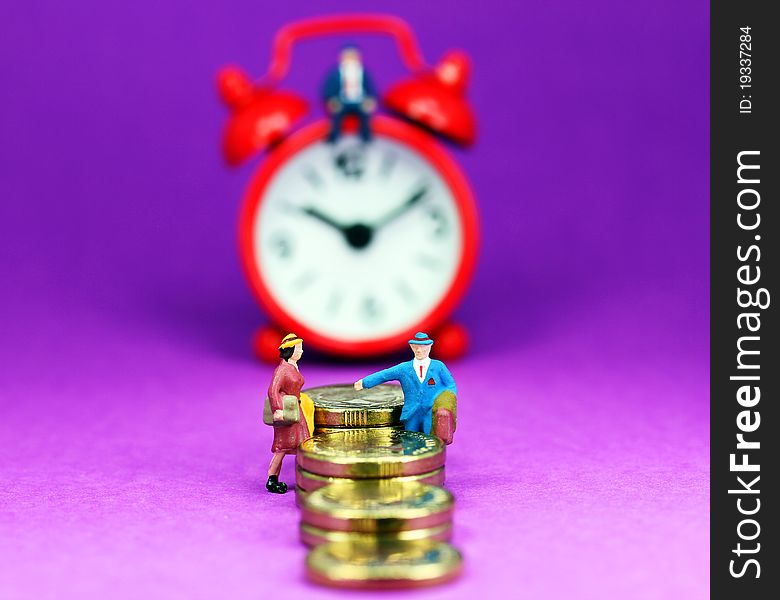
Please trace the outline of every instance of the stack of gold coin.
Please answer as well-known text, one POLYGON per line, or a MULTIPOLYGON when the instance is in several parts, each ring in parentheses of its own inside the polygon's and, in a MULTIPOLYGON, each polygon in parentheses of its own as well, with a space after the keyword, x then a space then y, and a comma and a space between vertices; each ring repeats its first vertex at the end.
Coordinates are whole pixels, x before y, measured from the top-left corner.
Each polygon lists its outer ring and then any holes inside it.
POLYGON ((332 542, 318 546, 309 553, 306 560, 307 575, 314 582, 330 586, 369 589, 385 589, 417 587, 446 582, 457 576, 461 572, 462 560, 460 553, 448 543, 432 540, 418 540, 387 542, 368 539, 355 542, 332 542))
POLYGON ((353 479, 377 479, 443 485, 444 479, 445 445, 437 438, 423 433, 382 428, 353 429, 313 436, 300 445, 297 452, 296 495, 299 504, 311 492, 328 484, 353 479))
POLYGON ((444 483, 445 444, 436 436, 404 430, 400 423, 403 395, 399 386, 383 385, 367 390, 355 391, 351 385, 336 385, 306 390, 314 403, 314 435, 298 446, 296 462, 296 499, 301 509, 300 538, 312 548, 306 562, 308 576, 317 583, 341 587, 376 588, 414 587, 448 581, 460 572, 462 560, 458 551, 447 543, 452 533, 453 496, 440 486, 444 483))
MULTIPOLYGON (((352 481, 353 479, 320 475, 298 468, 296 471, 296 486, 300 495, 304 495, 315 490, 326 486, 331 483, 337 483, 341 481, 352 481)), ((444 482, 444 467, 428 472, 414 475, 395 477, 391 479, 401 481, 413 481, 441 486, 444 482)))
POLYGON ((333 483, 308 494, 302 504, 301 525, 301 539, 310 546, 339 541, 358 541, 391 542, 429 539, 438 540, 447 540, 451 537, 453 507, 454 503, 451 493, 441 487, 412 481, 399 481, 391 479, 365 479, 333 483))
POLYGON ((337 384, 305 390, 314 403, 314 434, 336 432, 348 429, 383 428, 402 429, 400 418, 404 400, 400 386, 384 384, 367 390, 356 391, 351 384, 337 384))
POLYGON ((382 478, 404 476, 408 480, 440 485, 444 483, 444 467, 426 469, 407 476, 389 473, 369 475, 351 472, 347 469, 334 469, 321 466, 322 461, 317 462, 317 456, 323 451, 327 453, 324 462, 329 463, 333 448, 346 444, 352 444, 344 449, 346 455, 364 451, 368 444, 375 445, 378 439, 387 439, 389 433, 403 431, 400 418, 404 400, 400 386, 384 384, 367 390, 356 391, 351 384, 337 384, 305 390, 314 403, 314 434, 356 432, 371 430, 366 439, 362 433, 344 436, 333 440, 328 450, 318 450, 312 453, 312 460, 304 463, 314 465, 310 469, 299 462, 296 472, 296 499, 299 503, 305 494, 330 483, 344 479, 371 477, 382 478))

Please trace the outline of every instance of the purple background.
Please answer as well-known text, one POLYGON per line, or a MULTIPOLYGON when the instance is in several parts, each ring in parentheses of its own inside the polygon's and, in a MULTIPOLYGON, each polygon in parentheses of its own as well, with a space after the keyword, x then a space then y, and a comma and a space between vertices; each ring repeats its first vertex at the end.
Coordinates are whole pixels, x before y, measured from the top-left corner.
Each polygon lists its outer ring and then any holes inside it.
MULTIPOLYGON (((275 497, 260 491, 272 433, 259 422, 260 400, 271 370, 252 361, 248 338, 262 319, 239 272, 234 235, 238 204, 254 164, 232 172, 221 164, 217 143, 226 114, 216 100, 212 78, 220 65, 233 61, 258 76, 267 65, 271 35, 285 21, 317 13, 325 4, 316 2, 143 2, 7 3, 0 8, 0 403, 0 595, 4 598, 271 597, 340 597, 304 583, 293 496, 275 497)), ((480 143, 471 153, 456 153, 473 183, 482 214, 483 246, 476 280, 457 314, 476 338, 470 356, 450 365, 460 388, 459 431, 448 458, 448 487, 458 496, 455 542, 466 555, 466 573, 457 583, 419 593, 432 598, 702 598, 708 595, 708 4, 702 0, 685 2, 405 1, 326 3, 331 10, 389 10, 409 20, 431 62, 453 45, 471 52, 475 65, 470 95, 480 119, 480 143)), ((338 42, 328 40, 300 47, 288 85, 313 97, 323 70, 333 59, 338 42)), ((309 354, 301 364, 309 385, 353 380, 375 366, 319 363, 309 354)), ((380 86, 404 75, 390 43, 371 40, 362 45, 380 86)), ((293 462, 288 458, 282 479, 293 479, 293 462)))

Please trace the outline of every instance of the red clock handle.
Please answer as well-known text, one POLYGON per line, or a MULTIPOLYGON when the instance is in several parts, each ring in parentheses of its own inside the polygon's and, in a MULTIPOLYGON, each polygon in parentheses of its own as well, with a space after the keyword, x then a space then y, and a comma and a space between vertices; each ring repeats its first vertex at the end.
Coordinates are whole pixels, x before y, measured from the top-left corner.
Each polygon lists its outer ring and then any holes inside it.
POLYGON ((317 17, 296 21, 281 28, 277 33, 273 42, 271 63, 263 79, 269 83, 275 84, 282 80, 288 72, 292 61, 292 48, 295 43, 306 38, 353 33, 380 34, 388 35, 395 40, 402 60, 409 70, 415 72, 429 68, 423 58, 415 37, 409 25, 400 18, 381 14, 345 14, 331 16, 317 17))

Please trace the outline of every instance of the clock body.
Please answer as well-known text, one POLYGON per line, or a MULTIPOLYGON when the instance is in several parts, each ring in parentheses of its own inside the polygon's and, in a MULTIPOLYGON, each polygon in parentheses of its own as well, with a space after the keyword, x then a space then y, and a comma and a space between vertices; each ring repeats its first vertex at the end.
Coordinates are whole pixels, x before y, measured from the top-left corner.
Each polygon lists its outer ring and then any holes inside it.
POLYGON ((318 121, 292 134, 271 151, 257 171, 246 193, 239 220, 239 246, 243 268, 253 293, 277 326, 305 338, 307 344, 330 353, 348 356, 367 356, 399 350, 416 330, 434 332, 445 321, 467 288, 475 263, 478 240, 477 214, 471 191, 460 169, 430 135, 400 120, 376 115, 372 120, 373 140, 365 145, 348 132, 334 145, 325 142, 330 125, 327 121, 318 121))

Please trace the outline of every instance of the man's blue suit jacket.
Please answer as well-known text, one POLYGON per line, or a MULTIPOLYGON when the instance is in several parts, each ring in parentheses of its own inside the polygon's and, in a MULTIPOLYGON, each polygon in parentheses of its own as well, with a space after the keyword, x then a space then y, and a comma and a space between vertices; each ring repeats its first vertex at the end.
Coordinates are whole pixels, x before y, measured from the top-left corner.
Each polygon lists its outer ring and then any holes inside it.
MULTIPOLYGON (((322 92, 323 100, 326 102, 332 98, 342 100, 341 95, 343 86, 342 82, 340 69, 336 67, 329 72, 324 83, 322 92)), ((364 68, 362 79, 362 90, 364 97, 376 97, 376 90, 371 78, 364 68)))
POLYGON ((404 362, 389 368, 374 373, 362 379, 364 388, 371 388, 380 384, 395 380, 400 382, 404 396, 404 405, 400 416, 406 430, 421 431, 430 434, 431 429, 432 409, 436 397, 446 389, 457 395, 456 382, 442 361, 431 359, 430 365, 422 383, 414 369, 414 361, 404 362))

